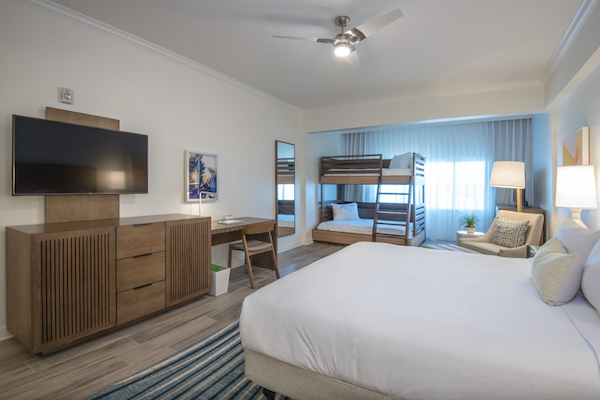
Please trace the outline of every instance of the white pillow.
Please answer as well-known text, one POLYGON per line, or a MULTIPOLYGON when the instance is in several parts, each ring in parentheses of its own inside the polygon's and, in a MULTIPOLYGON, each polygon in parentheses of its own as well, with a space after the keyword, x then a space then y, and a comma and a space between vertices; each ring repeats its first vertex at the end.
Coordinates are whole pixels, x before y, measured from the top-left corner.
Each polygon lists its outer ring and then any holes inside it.
POLYGON ((532 275, 535 285, 539 292, 544 302, 551 306, 560 306, 570 301, 577 293, 581 285, 581 280, 583 268, 583 263, 579 254, 568 254, 558 239, 555 237, 546 242, 537 252, 532 262, 532 275))
POLYGON ((600 311, 600 242, 598 242, 591 251, 584 268, 581 284, 581 289, 584 295, 590 304, 600 311))
POLYGON ((331 204, 333 212, 333 221, 351 220, 355 220, 359 219, 359 216, 357 207, 357 203, 350 203, 346 204, 331 204))
POLYGON ((600 238, 600 230, 595 231, 582 227, 576 223, 573 219, 569 218, 564 221, 558 228, 554 236, 558 239, 570 254, 578 253, 582 259, 583 263, 585 264, 592 250, 600 238))
POLYGON ((403 169, 412 168, 412 152, 408 152, 401 155, 396 155, 391 159, 389 167, 391 169, 403 169))

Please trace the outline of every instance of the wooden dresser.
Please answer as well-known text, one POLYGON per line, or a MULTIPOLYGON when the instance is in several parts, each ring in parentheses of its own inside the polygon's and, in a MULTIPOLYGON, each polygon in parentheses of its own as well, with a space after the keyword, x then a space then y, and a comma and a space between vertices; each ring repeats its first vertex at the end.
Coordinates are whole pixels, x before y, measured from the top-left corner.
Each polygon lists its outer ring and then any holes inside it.
POLYGON ((86 340, 92 337, 121 327, 196 298, 210 290, 211 218, 174 214, 142 217, 8 227, 6 231, 8 330, 29 350, 35 353, 49 353, 86 340))

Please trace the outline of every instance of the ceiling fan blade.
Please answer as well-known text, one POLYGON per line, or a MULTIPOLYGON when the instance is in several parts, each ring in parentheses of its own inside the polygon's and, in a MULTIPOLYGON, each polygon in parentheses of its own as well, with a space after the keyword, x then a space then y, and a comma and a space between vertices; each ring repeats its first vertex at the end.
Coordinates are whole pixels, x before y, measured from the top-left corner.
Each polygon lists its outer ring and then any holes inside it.
POLYGON ((300 40, 307 41, 316 42, 320 39, 319 38, 311 37, 300 36, 288 35, 284 35, 274 34, 273 36, 274 38, 289 39, 300 40))
POLYGON ((396 9, 392 11, 379 17, 373 19, 357 27, 350 30, 352 34, 358 37, 362 40, 403 16, 401 9, 396 9))
POLYGON ((345 57, 344 58, 353 69, 360 69, 361 67, 360 59, 359 58, 357 52, 356 52, 354 47, 352 47, 351 52, 345 57))

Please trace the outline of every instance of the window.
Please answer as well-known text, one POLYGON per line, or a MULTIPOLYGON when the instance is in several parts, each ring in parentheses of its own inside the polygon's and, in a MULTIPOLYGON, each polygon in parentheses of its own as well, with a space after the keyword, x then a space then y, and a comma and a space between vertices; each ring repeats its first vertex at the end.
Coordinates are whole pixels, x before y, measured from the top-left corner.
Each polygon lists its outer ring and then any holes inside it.
POLYGON ((293 184, 278 184, 278 194, 277 199, 280 200, 295 200, 294 195, 295 197, 294 191, 295 185, 293 184))
MULTIPOLYGON (((435 162, 427 164, 426 187, 426 209, 453 210, 467 211, 474 210, 480 210, 484 209, 485 187, 485 161, 464 161, 460 162, 435 162)), ((406 195, 400 195, 408 192, 408 185, 382 185, 382 193, 398 193, 398 195, 388 194, 381 195, 380 202, 395 203, 406 203, 406 195)), ((420 198, 415 201, 420 202, 420 198)))

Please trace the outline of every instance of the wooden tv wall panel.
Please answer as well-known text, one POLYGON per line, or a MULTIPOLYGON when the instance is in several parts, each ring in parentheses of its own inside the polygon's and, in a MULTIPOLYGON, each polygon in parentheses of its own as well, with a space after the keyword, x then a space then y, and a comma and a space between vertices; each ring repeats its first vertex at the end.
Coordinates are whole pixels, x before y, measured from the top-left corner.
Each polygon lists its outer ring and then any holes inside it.
POLYGON ((6 229, 8 329, 27 349, 35 353, 49 353, 86 340, 99 334, 108 332, 196 298, 210 290, 210 249, 211 243, 210 218, 174 214, 133 218, 10 227, 6 229))

